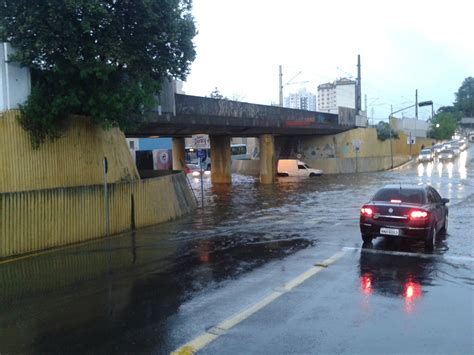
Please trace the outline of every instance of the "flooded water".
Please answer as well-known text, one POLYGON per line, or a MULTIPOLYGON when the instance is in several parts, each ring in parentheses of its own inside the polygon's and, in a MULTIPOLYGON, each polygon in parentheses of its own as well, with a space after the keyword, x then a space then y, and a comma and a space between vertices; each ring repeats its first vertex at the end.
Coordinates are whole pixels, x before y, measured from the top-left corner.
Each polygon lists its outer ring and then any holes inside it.
MULTIPOLYGON (((204 206, 185 218, 115 237, 0 265, 0 353, 77 352, 169 352, 201 330, 211 326, 275 287, 275 282, 290 278, 305 268, 307 262, 337 249, 358 250, 362 244, 358 225, 360 208, 382 185, 396 183, 431 184, 445 197, 450 199, 450 220, 448 236, 439 240, 431 256, 408 262, 394 274, 386 266, 403 258, 403 254, 381 258, 379 254, 363 254, 348 262, 363 294, 417 295, 421 286, 426 287, 444 279, 461 284, 474 284, 472 277, 463 275, 464 281, 451 276, 452 272, 438 267, 437 257, 452 260, 474 257, 472 241, 474 226, 474 147, 451 164, 409 164, 389 172, 366 173, 298 179, 282 178, 272 186, 261 186, 256 178, 234 174, 232 185, 212 186, 208 177, 204 182, 204 206), (419 276, 410 284, 414 274, 419 276)), ((390 243, 382 240, 375 242, 373 251, 424 253, 423 243, 390 243)), ((191 177, 190 183, 200 201, 200 181, 191 177)))

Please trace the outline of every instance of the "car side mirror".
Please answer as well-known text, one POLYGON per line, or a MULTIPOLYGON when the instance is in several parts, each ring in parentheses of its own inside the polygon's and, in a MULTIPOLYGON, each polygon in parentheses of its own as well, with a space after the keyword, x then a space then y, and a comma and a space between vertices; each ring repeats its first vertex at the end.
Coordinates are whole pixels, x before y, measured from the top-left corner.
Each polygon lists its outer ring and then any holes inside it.
POLYGON ((444 203, 444 205, 450 202, 450 200, 446 198, 442 198, 441 201, 443 205, 444 203))

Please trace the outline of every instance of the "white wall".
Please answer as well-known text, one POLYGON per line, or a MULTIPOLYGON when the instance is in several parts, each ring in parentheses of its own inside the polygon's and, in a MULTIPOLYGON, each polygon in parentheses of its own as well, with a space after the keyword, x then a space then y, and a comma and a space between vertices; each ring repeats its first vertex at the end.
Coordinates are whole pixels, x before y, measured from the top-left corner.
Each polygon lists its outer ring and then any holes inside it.
POLYGON ((0 110, 3 111, 18 108, 18 105, 24 103, 31 91, 31 82, 30 73, 27 68, 20 67, 18 63, 9 62, 8 60, 10 56, 14 52, 9 43, 0 43, 0 110))
POLYGON ((410 135, 418 137, 427 137, 430 127, 430 123, 421 120, 417 120, 414 118, 395 118, 394 121, 395 121, 396 129, 401 131, 405 133, 406 135, 410 135))
POLYGON ((337 106, 351 108, 355 109, 355 85, 337 85, 336 88, 336 98, 337 106))

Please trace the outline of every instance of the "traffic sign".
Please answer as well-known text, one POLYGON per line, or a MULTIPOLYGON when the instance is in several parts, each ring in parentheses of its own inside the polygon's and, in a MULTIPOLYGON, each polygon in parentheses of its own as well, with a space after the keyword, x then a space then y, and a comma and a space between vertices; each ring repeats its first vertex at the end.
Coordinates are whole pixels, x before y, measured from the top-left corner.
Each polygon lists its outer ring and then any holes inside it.
POLYGON ((362 144, 362 141, 357 139, 353 139, 355 140, 352 140, 352 145, 354 153, 355 152, 359 152, 362 144))
POLYGON ((196 135, 192 135, 192 147, 196 149, 210 149, 210 143, 209 136, 205 134, 200 134, 196 135))
POLYGON ((197 156, 202 159, 202 158, 206 158, 206 151, 204 150, 198 150, 197 152, 197 156))

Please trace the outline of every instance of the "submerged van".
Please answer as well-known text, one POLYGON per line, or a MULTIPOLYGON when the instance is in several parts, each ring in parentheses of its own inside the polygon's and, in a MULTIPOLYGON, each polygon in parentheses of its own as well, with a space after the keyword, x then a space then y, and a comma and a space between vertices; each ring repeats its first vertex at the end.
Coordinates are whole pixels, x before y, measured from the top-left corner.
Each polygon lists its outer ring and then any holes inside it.
POLYGON ((277 169, 278 176, 307 176, 311 177, 315 176, 319 176, 323 174, 323 171, 318 169, 314 169, 310 167, 305 163, 301 161, 292 159, 279 159, 277 169))

